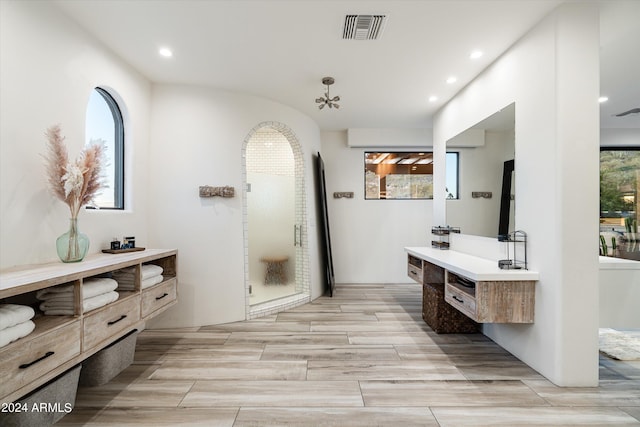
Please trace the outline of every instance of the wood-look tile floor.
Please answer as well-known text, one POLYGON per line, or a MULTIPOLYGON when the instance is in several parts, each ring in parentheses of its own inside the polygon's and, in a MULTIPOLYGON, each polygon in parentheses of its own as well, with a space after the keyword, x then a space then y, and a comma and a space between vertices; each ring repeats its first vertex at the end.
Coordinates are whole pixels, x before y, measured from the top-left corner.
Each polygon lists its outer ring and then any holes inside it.
POLYGON ((640 362, 619 362, 600 356, 600 386, 596 388, 558 388, 506 351, 481 334, 436 334, 421 320, 421 287, 413 284, 384 285, 340 285, 334 298, 322 297, 307 305, 269 317, 230 324, 186 329, 144 331, 139 334, 134 364, 105 386, 78 389, 75 410, 60 421, 59 426, 431 426, 539 426, 578 425, 601 426, 640 425, 640 362))

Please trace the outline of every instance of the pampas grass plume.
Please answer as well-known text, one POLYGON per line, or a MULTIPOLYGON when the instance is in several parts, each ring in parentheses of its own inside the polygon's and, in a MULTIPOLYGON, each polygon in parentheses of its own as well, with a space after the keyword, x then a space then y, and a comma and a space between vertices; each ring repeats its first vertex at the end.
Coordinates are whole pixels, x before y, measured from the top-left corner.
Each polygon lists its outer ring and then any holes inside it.
POLYGON ((45 134, 47 138, 47 154, 45 158, 45 168, 50 189, 55 197, 64 202, 69 206, 72 218, 76 218, 81 207, 90 203, 102 188, 106 186, 102 175, 105 162, 105 149, 103 140, 92 140, 90 144, 83 149, 75 162, 70 163, 66 146, 59 125, 54 125, 47 129, 45 134))

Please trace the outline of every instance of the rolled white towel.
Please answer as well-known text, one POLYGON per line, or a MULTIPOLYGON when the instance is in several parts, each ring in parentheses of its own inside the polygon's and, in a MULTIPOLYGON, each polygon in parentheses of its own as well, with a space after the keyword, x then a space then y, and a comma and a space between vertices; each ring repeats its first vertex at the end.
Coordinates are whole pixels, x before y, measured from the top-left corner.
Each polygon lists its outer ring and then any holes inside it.
POLYGON ((160 266, 152 264, 144 264, 141 268, 141 279, 143 280, 156 276, 161 275, 163 272, 163 268, 160 266))
POLYGON ((67 295, 62 295, 60 296, 51 297, 41 300, 42 301, 41 306, 44 302, 45 303, 52 305, 59 304, 69 304, 73 306, 74 299, 72 295, 66 296, 67 295))
POLYGON ((145 289, 161 282, 165 279, 162 275, 157 275, 143 280, 141 283, 141 289, 145 289))
POLYGON ((86 312, 99 308, 115 301, 119 298, 119 294, 115 291, 111 291, 104 294, 89 298, 90 299, 83 300, 83 311, 86 312))
POLYGON ((112 275, 113 278, 118 281, 123 280, 134 280, 135 276, 135 274, 131 273, 124 273, 114 272, 112 275))
MULTIPOLYGON (((83 299, 89 298, 115 290, 119 284, 114 279, 108 278, 90 278, 83 281, 82 288, 83 299)), ((36 297, 41 300, 46 300, 52 298, 56 298, 67 297, 73 300, 73 285, 66 285, 58 286, 41 290, 36 293, 36 297)))
MULTIPOLYGON (((145 264, 141 266, 141 290, 161 282, 163 279, 162 275, 163 271, 163 267, 153 264, 145 264)), ((131 291, 135 289, 135 267, 129 267, 113 272, 112 277, 117 281, 119 290, 129 290, 131 291)))
POLYGON ((34 310, 31 306, 12 304, 0 304, 0 332, 5 329, 27 321, 33 318, 35 314, 34 310))
POLYGON ((75 314, 74 309, 70 309, 66 308, 68 309, 49 309, 45 311, 44 310, 44 314, 49 316, 54 315, 63 315, 72 316, 75 314))
POLYGON ((35 328, 35 324, 32 320, 27 320, 27 321, 11 326, 2 330, 2 333, 0 333, 0 347, 3 347, 14 341, 18 339, 26 336, 30 334, 35 328))
MULTIPOLYGON (((158 275, 142 280, 141 285, 141 289, 145 289, 161 282, 165 279, 162 275, 158 275)), ((135 290, 134 284, 132 281, 131 283, 127 282, 123 283, 124 282, 118 282, 118 290, 131 291, 135 290)))
POLYGON ((64 300, 51 299, 43 301, 39 306, 39 309, 45 312, 49 310, 56 309, 62 309, 71 310, 73 315, 74 305, 73 300, 64 300))
POLYGON ((128 268, 123 268, 115 271, 111 274, 115 275, 134 275, 135 273, 135 267, 126 267, 128 268))
POLYGON ((66 285, 61 285, 49 288, 41 289, 36 292, 36 299, 43 300, 54 295, 69 295, 73 296, 73 284, 66 285))
MULTIPOLYGON (((142 280, 155 276, 163 274, 163 267, 153 264, 143 264, 141 267, 141 276, 142 280)), ((121 269, 113 272, 112 275, 116 280, 120 279, 124 279, 131 278, 135 277, 135 267, 129 267, 127 268, 121 269)))
MULTIPOLYGON (((40 309, 47 315, 74 315, 74 306, 73 302, 47 300, 40 304, 40 309)), ((115 301, 119 298, 119 293, 112 291, 103 294, 88 298, 83 300, 83 312, 87 312, 101 307, 115 301)))
POLYGON ((120 286, 127 285, 133 287, 135 282, 135 281, 133 277, 129 279, 124 279, 118 278, 116 279, 119 287, 120 286))
POLYGON ((108 278, 94 278, 83 281, 82 288, 83 300, 114 291, 117 288, 118 284, 114 279, 108 278))

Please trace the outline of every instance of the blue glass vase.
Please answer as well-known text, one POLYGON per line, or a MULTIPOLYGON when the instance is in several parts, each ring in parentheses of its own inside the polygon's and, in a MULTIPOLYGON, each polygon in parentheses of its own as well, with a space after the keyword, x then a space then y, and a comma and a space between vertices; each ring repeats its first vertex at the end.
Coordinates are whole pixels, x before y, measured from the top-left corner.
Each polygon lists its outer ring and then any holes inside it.
POLYGON ((90 242, 88 237, 84 234, 78 231, 77 218, 71 218, 69 230, 56 239, 56 244, 57 254, 62 262, 69 263, 82 261, 88 252, 90 242))

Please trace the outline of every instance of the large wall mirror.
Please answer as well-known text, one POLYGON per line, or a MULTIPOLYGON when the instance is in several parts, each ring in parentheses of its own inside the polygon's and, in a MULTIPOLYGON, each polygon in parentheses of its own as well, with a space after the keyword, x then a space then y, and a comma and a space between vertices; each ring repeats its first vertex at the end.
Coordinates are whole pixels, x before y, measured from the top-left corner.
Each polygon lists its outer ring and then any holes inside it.
POLYGON ((457 151, 459 155, 459 190, 458 199, 448 199, 446 206, 447 224, 461 228, 461 233, 495 238, 507 231, 513 231, 515 223, 515 173, 513 167, 515 156, 515 103, 512 103, 451 139, 447 141, 447 152, 457 151))

